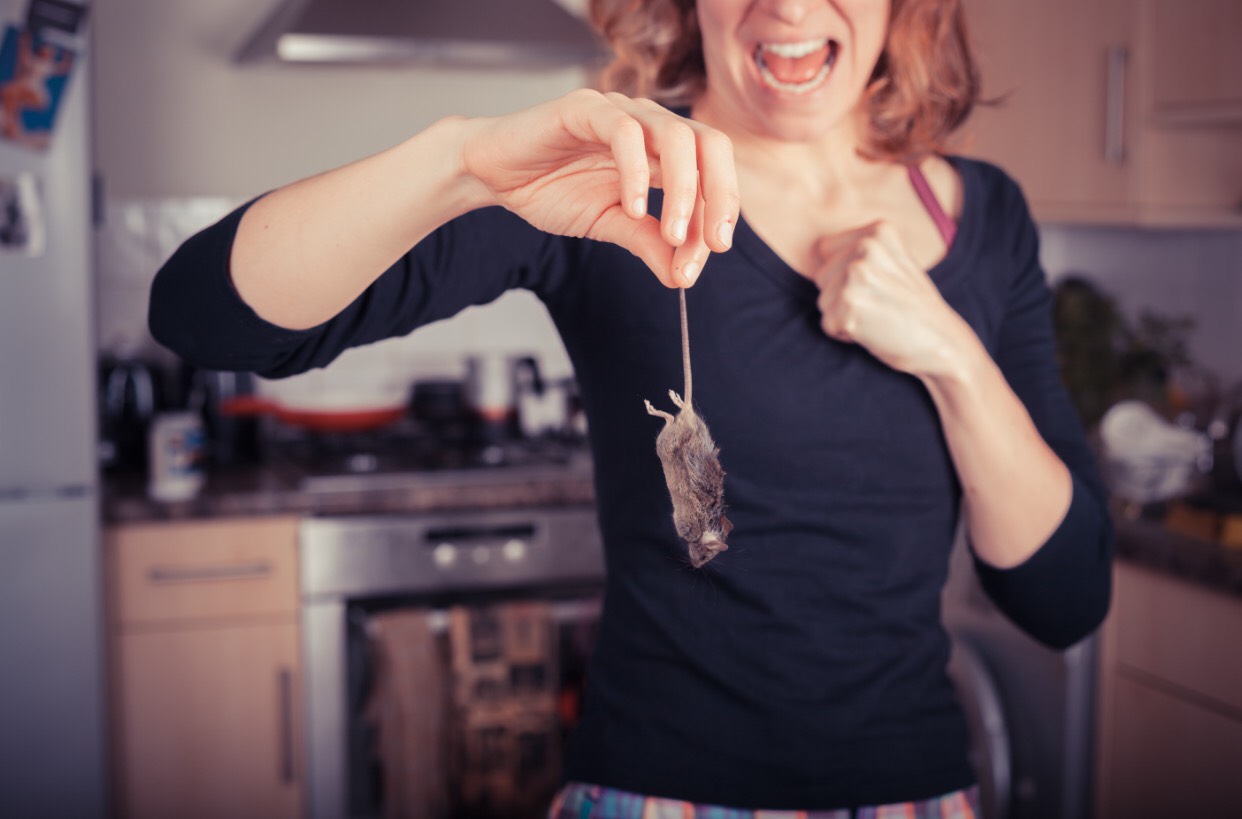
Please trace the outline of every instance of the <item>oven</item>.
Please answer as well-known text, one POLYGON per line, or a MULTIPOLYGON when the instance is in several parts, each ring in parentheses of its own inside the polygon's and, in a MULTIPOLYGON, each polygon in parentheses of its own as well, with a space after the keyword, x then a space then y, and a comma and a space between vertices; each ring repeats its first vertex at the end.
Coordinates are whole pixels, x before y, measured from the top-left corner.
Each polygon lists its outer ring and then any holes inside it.
MULTIPOLYGON (((379 683, 376 655, 377 624, 390 622, 394 613, 409 613, 431 633, 429 647, 442 659, 457 650, 448 645, 454 619, 468 612, 472 638, 497 629, 488 612, 523 610, 514 604, 535 601, 549 619, 555 670, 546 681, 538 663, 503 668, 516 680, 537 671, 544 702, 553 701, 558 732, 550 741, 559 746, 569 728, 602 604, 604 557, 594 506, 490 509, 418 515, 394 514, 306 518, 301 526, 300 542, 303 654, 306 714, 305 748, 310 816, 316 819, 356 819, 385 816, 385 799, 394 800, 392 777, 402 773, 384 770, 387 760, 377 753, 375 698, 379 683)), ((542 766, 543 784, 547 782, 548 755, 559 765, 560 747, 547 747, 550 737, 546 733, 522 745, 523 767, 542 766)), ((461 668, 455 664, 446 682, 431 676, 425 685, 406 681, 396 697, 442 698, 446 686, 460 685, 461 668)), ((424 718, 436 721, 435 708, 425 707, 424 718)), ((407 815, 430 815, 407 805, 407 815)))

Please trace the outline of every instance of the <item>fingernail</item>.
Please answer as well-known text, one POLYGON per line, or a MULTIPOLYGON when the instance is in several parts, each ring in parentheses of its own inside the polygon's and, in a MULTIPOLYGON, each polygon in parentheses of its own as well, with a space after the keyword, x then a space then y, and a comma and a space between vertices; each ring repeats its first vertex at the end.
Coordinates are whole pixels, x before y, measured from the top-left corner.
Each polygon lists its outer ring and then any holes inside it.
POLYGON ((675 239, 680 242, 685 240, 688 228, 688 220, 683 218, 675 221, 672 227, 672 233, 675 239))
POLYGON ((724 220, 719 223, 717 233, 720 242, 727 247, 732 247, 733 224, 728 220, 724 220))
POLYGON ((698 265, 694 262, 689 262, 683 267, 681 275, 687 286, 693 285, 697 279, 699 274, 699 270, 698 265))
POLYGON ((636 216, 640 216, 646 214, 646 199, 642 196, 638 196, 633 200, 632 207, 633 212, 636 216))

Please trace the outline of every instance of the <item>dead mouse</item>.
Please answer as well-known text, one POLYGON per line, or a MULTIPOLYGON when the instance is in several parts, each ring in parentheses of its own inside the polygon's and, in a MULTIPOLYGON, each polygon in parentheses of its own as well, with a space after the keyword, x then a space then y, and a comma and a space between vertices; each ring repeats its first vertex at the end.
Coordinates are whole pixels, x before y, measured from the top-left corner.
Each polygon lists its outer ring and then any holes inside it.
POLYGON ((688 543, 691 564, 698 569, 727 548, 726 539, 733 527, 724 513, 724 472, 717 457, 719 452, 702 418, 695 412, 691 400, 692 389, 685 290, 680 289, 680 302, 685 401, 671 389, 670 397, 679 410, 676 416, 657 409, 648 401, 644 401, 649 414, 663 418, 666 423, 656 439, 656 449, 661 462, 674 508, 673 518, 677 534, 688 543))

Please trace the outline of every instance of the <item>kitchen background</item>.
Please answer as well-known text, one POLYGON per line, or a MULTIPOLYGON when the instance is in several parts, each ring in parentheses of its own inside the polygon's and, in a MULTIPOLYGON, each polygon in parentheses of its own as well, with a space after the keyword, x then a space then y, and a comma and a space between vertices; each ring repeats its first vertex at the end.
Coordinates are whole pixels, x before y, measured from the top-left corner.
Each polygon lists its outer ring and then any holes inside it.
MULTIPOLYGON (((112 0, 96 20, 96 162, 105 184, 106 219, 99 236, 99 343, 104 351, 157 351, 144 329, 147 285, 161 261, 188 235, 250 197, 290 181, 389 147, 445 115, 492 115, 547 100, 580 86, 588 77, 582 71, 505 72, 358 66, 236 65, 231 56, 269 12, 269 5, 232 0, 202 4, 153 0, 112 0)), ((1083 272, 1112 294, 1129 315, 1147 308, 1196 318, 1191 344, 1194 358, 1226 379, 1242 378, 1241 340, 1236 317, 1242 313, 1242 231, 1117 228, 1046 223, 1041 226, 1044 266, 1053 279, 1071 272, 1083 272)), ((552 376, 568 375, 569 363, 541 305, 526 293, 511 293, 487 308, 477 308, 410 337, 348 352, 330 377, 409 377, 459 372, 456 360, 472 351, 503 348, 538 354, 552 376)))
MULTIPOLYGON (((389 569, 366 563, 359 534, 327 513, 433 514, 473 505, 486 533, 548 529, 572 545, 592 542, 573 513, 590 509, 589 471, 540 480, 537 489, 420 486, 416 493, 372 493, 364 509, 356 495, 292 491, 265 475, 208 487, 203 503, 165 506, 147 501, 142 484, 104 483, 111 785, 120 816, 190 815, 181 803, 218 815, 333 815, 349 793, 351 816, 379 816, 366 742, 358 715, 338 712, 360 692, 339 679, 359 645, 359 625, 386 651, 437 650, 405 639, 410 623, 388 618, 363 595, 391 594, 389 569), (144 585, 176 551, 208 558, 276 567, 223 604, 193 597, 206 583, 154 589, 144 585), (505 517, 504 505, 558 507, 549 518, 505 517), (355 539, 334 565, 326 543, 343 534, 355 539), (313 543, 323 546, 312 568, 307 556, 313 543)), ((276 5, 238 0, 108 0, 92 9, 93 162, 100 180, 94 266, 95 334, 99 354, 174 363, 145 330, 148 289, 159 264, 189 235, 253 195, 386 148, 448 114, 491 115, 550 99, 587 82, 584 70, 471 70, 401 66, 238 64, 234 55, 276 5)), ((1230 766, 1242 755, 1242 662, 1231 649, 1242 621, 1240 554, 1209 543, 1222 527, 1190 515, 1176 534, 1136 521, 1122 532, 1116 602, 1101 645, 1082 645, 1065 656, 1040 653, 977 612, 977 592, 965 590, 947 610, 986 661, 957 658, 955 680, 982 674, 977 691, 1023 698, 1005 704, 1010 734, 996 749, 992 816, 1143 816, 1192 792, 1212 794, 1203 815, 1242 803, 1230 766)), ((1063 73, 1007 105, 1009 116, 982 111, 979 144, 1010 151, 1001 159, 1028 189, 1040 222, 1043 263, 1053 281, 1084 275, 1114 298, 1129 320, 1145 311, 1193 319, 1189 356, 1224 385, 1242 381, 1242 109, 1235 86, 1222 114, 1170 125, 1145 104, 1156 70, 1140 48, 1132 49, 1133 80, 1118 91, 1128 102, 1126 159, 1132 175, 1096 202, 1047 194, 1050 179, 1116 182, 1114 169, 1081 171, 1058 141, 1103 143, 1076 125, 1098 117, 1061 92, 1097 67, 1071 58, 1119 35, 1147 44, 1183 0, 1050 1, 1036 5, 968 0, 983 35, 1031 45, 990 74, 994 94, 1016 77, 1063 73), (1184 155, 1188 194, 1168 178, 1169 156, 1184 155), (1204 180, 1216 175, 1233 193, 1227 205, 1204 180), (1065 58, 1050 65, 1047 43, 1063 43, 1065 58), (1215 207, 1193 200, 1206 189, 1215 207)), ((466 358, 488 352, 534 356, 549 380, 571 376, 569 361, 540 303, 518 291, 406 337, 351 351, 326 370, 259 386, 272 395, 300 395, 360 384, 403 388, 417 379, 462 377, 466 358)), ((545 571, 555 581, 561 662, 575 664, 596 600, 545 571)), ((1229 14, 1220 30, 1242 34, 1242 2, 1190 0, 1199 34, 1205 14, 1229 14)), ((465 627, 441 609, 428 621, 441 641, 465 627)), ((402 518, 392 539, 446 528, 402 518)), ((508 561, 521 539, 505 536, 495 544, 508 561)), ((436 567, 464 559, 436 548, 436 567)), ((426 676, 388 682, 435 688, 426 676)), ((986 714, 989 699, 981 693, 967 704, 986 714)), ((402 593, 431 594, 413 577, 402 593)), ((1217 75, 1242 76, 1236 60, 1217 75)), ((389 806, 410 795, 386 791, 389 806)))
MULTIPOLYGON (((145 329, 145 293, 160 262, 188 235, 252 196, 285 183, 390 147, 445 115, 494 115, 553 98, 584 84, 583 71, 475 71, 347 66, 235 65, 231 57, 270 12, 272 4, 229 1, 207 4, 145 0, 116 0, 96 20, 97 165, 105 183, 106 216, 99 243, 99 339, 102 350, 157 352, 145 329)), ((542 306, 527 293, 509 293, 493 306, 472 310, 420 332, 418 338, 395 340, 348 352, 329 378, 401 378, 461 374, 461 356, 473 351, 503 349, 537 354, 549 377, 569 376, 569 362, 542 306)))

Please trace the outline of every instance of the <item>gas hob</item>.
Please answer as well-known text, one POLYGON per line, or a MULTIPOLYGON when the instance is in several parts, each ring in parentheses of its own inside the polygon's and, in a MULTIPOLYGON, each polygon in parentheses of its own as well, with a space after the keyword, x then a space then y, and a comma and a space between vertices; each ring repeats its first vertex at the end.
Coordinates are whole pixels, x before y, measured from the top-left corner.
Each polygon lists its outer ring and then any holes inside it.
POLYGON ((268 459, 303 492, 318 493, 393 490, 432 485, 454 484, 507 483, 561 477, 575 473, 590 474, 591 461, 584 441, 550 438, 504 440, 483 445, 457 440, 443 440, 399 430, 326 435, 310 435, 272 442, 268 459))

